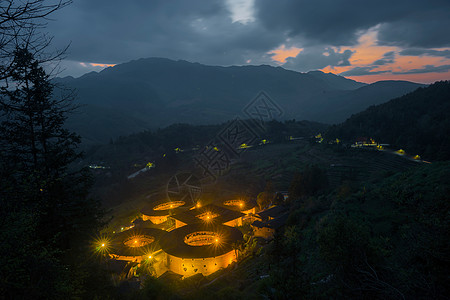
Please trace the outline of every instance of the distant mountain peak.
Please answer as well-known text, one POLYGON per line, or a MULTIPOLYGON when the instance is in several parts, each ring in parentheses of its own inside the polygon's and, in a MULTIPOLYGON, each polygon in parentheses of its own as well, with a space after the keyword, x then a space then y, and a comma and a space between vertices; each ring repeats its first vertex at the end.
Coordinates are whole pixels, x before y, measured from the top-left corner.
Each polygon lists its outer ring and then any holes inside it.
POLYGON ((414 84, 397 83, 381 84, 365 91, 361 89, 372 86, 333 74, 316 71, 304 73, 268 65, 216 66, 158 57, 138 59, 96 72, 92 72, 75 79, 58 80, 67 86, 77 89, 79 103, 83 105, 84 117, 73 118, 73 128, 83 136, 90 136, 92 140, 102 140, 150 128, 161 127, 176 123, 208 124, 226 121, 237 115, 242 115, 244 107, 262 90, 266 91, 273 101, 284 110, 283 119, 309 120, 330 123, 340 121, 374 104, 378 104, 411 91, 418 86, 414 84))
POLYGON ((319 70, 313 70, 315 71, 310 71, 305 74, 307 74, 316 78, 319 79, 326 81, 327 83, 333 87, 341 89, 352 90, 362 87, 367 85, 367 84, 350 79, 344 77, 330 72, 329 73, 325 73, 319 70))

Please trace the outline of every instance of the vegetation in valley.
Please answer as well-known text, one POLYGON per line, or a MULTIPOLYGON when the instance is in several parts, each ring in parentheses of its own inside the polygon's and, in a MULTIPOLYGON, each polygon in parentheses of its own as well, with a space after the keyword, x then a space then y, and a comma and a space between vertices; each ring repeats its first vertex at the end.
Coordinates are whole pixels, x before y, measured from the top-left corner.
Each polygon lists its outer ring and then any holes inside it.
POLYGON ((420 88, 413 92, 385 103, 370 108, 353 116, 341 124, 330 127, 326 135, 330 139, 340 138, 353 143, 359 137, 374 138, 377 142, 389 144, 397 149, 403 149, 407 152, 417 154, 426 159, 433 161, 438 160, 442 161, 450 159, 450 138, 448 134, 450 130, 450 81, 441 81, 424 88, 420 88))

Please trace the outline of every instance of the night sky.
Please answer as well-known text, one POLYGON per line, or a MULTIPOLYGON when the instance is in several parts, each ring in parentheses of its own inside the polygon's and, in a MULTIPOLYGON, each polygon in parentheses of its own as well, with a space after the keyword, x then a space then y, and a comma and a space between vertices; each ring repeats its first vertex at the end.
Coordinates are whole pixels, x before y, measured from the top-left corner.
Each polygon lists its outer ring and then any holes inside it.
POLYGON ((107 66, 147 57, 163 57, 213 65, 254 65, 267 64, 297 71, 321 70, 338 74, 363 82, 397 79, 428 83, 438 80, 450 80, 450 1, 428 0, 379 0, 375 1, 331 0, 302 1, 280 0, 230 0, 226 1, 210 0, 126 0, 74 0, 74 3, 52 15, 47 27, 49 34, 54 36, 53 47, 60 48, 70 44, 66 59, 61 63, 65 70, 60 75, 78 76, 93 70, 98 71, 107 66))

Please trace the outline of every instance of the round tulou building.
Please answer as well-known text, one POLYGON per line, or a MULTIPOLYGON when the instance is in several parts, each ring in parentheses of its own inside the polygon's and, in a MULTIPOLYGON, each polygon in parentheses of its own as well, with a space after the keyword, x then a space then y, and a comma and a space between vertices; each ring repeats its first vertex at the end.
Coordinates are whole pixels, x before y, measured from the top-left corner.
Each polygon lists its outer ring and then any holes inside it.
POLYGON ((161 201, 147 206, 141 210, 142 216, 141 225, 116 234, 111 246, 111 257, 118 260, 140 262, 149 257, 156 263, 155 268, 158 275, 168 271, 187 277, 197 274, 208 275, 228 266, 237 259, 237 245, 243 241, 243 235, 236 227, 242 225, 248 214, 252 214, 254 207, 253 203, 240 200, 228 202, 221 205, 208 204, 204 206, 198 205, 188 205, 185 201, 177 199, 161 201), (154 228, 169 223, 166 231, 154 228), (149 226, 153 228, 142 228, 149 226))
POLYGON ((168 233, 161 242, 162 250, 167 254, 166 261, 167 268, 173 272, 188 277, 200 273, 207 275, 226 267, 238 258, 235 249, 237 242, 243 240, 242 234, 238 229, 225 225, 213 223, 210 224, 202 222, 183 226, 168 233))
POLYGON ((166 232, 162 230, 154 228, 134 228, 115 234, 113 239, 109 247, 109 252, 111 257, 118 260, 140 262, 154 252, 160 249, 160 243, 161 239, 165 234, 166 232))
POLYGON ((142 217, 143 221, 150 221, 155 224, 160 224, 166 222, 171 214, 175 213, 178 210, 184 210, 188 209, 192 205, 188 205, 185 201, 181 200, 176 200, 174 201, 168 200, 164 201, 160 201, 153 204, 147 206, 142 209, 141 210, 142 217))

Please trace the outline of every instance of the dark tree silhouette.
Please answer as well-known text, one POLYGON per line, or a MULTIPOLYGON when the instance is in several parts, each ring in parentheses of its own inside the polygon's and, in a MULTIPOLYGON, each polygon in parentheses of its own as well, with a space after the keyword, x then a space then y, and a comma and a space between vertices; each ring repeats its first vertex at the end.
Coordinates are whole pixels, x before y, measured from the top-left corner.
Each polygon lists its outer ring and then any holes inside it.
POLYGON ((55 87, 41 65, 43 49, 47 44, 34 35, 35 24, 33 18, 41 17, 62 6, 44 6, 42 1, 31 2, 26 6, 20 8, 13 1, 6 1, 10 6, 0 6, 0 26, 12 26, 9 33, 2 31, 0 49, 3 56, 0 67, 0 146, 0 259, 0 294, 7 298, 63 298, 76 295, 81 297, 85 292, 83 288, 90 273, 86 271, 90 240, 101 225, 102 214, 97 201, 87 198, 91 181, 88 170, 77 168, 75 162, 81 156, 77 149, 80 139, 78 135, 65 129, 64 124, 68 113, 73 109, 71 92, 60 89, 57 96, 55 87), (10 51, 12 45, 16 46, 14 50, 10 51), (4 40, 9 36, 12 40, 4 40))
POLYGON ((52 40, 42 31, 38 33, 39 29, 45 28, 47 17, 54 12, 70 4, 72 0, 56 0, 52 1, 40 0, 28 0, 24 1, 8 0, 2 0, 0 3, 0 80, 4 81, 11 77, 13 70, 14 53, 18 47, 27 48, 37 59, 38 55, 40 61, 49 61, 58 57, 64 52, 64 50, 57 53, 46 53, 45 50, 52 40))
POLYGON ((325 171, 321 169, 318 166, 315 165, 311 166, 307 166, 302 172, 295 174, 290 186, 289 191, 289 199, 299 199, 306 196, 312 196, 324 191, 328 186, 328 179, 325 171))

